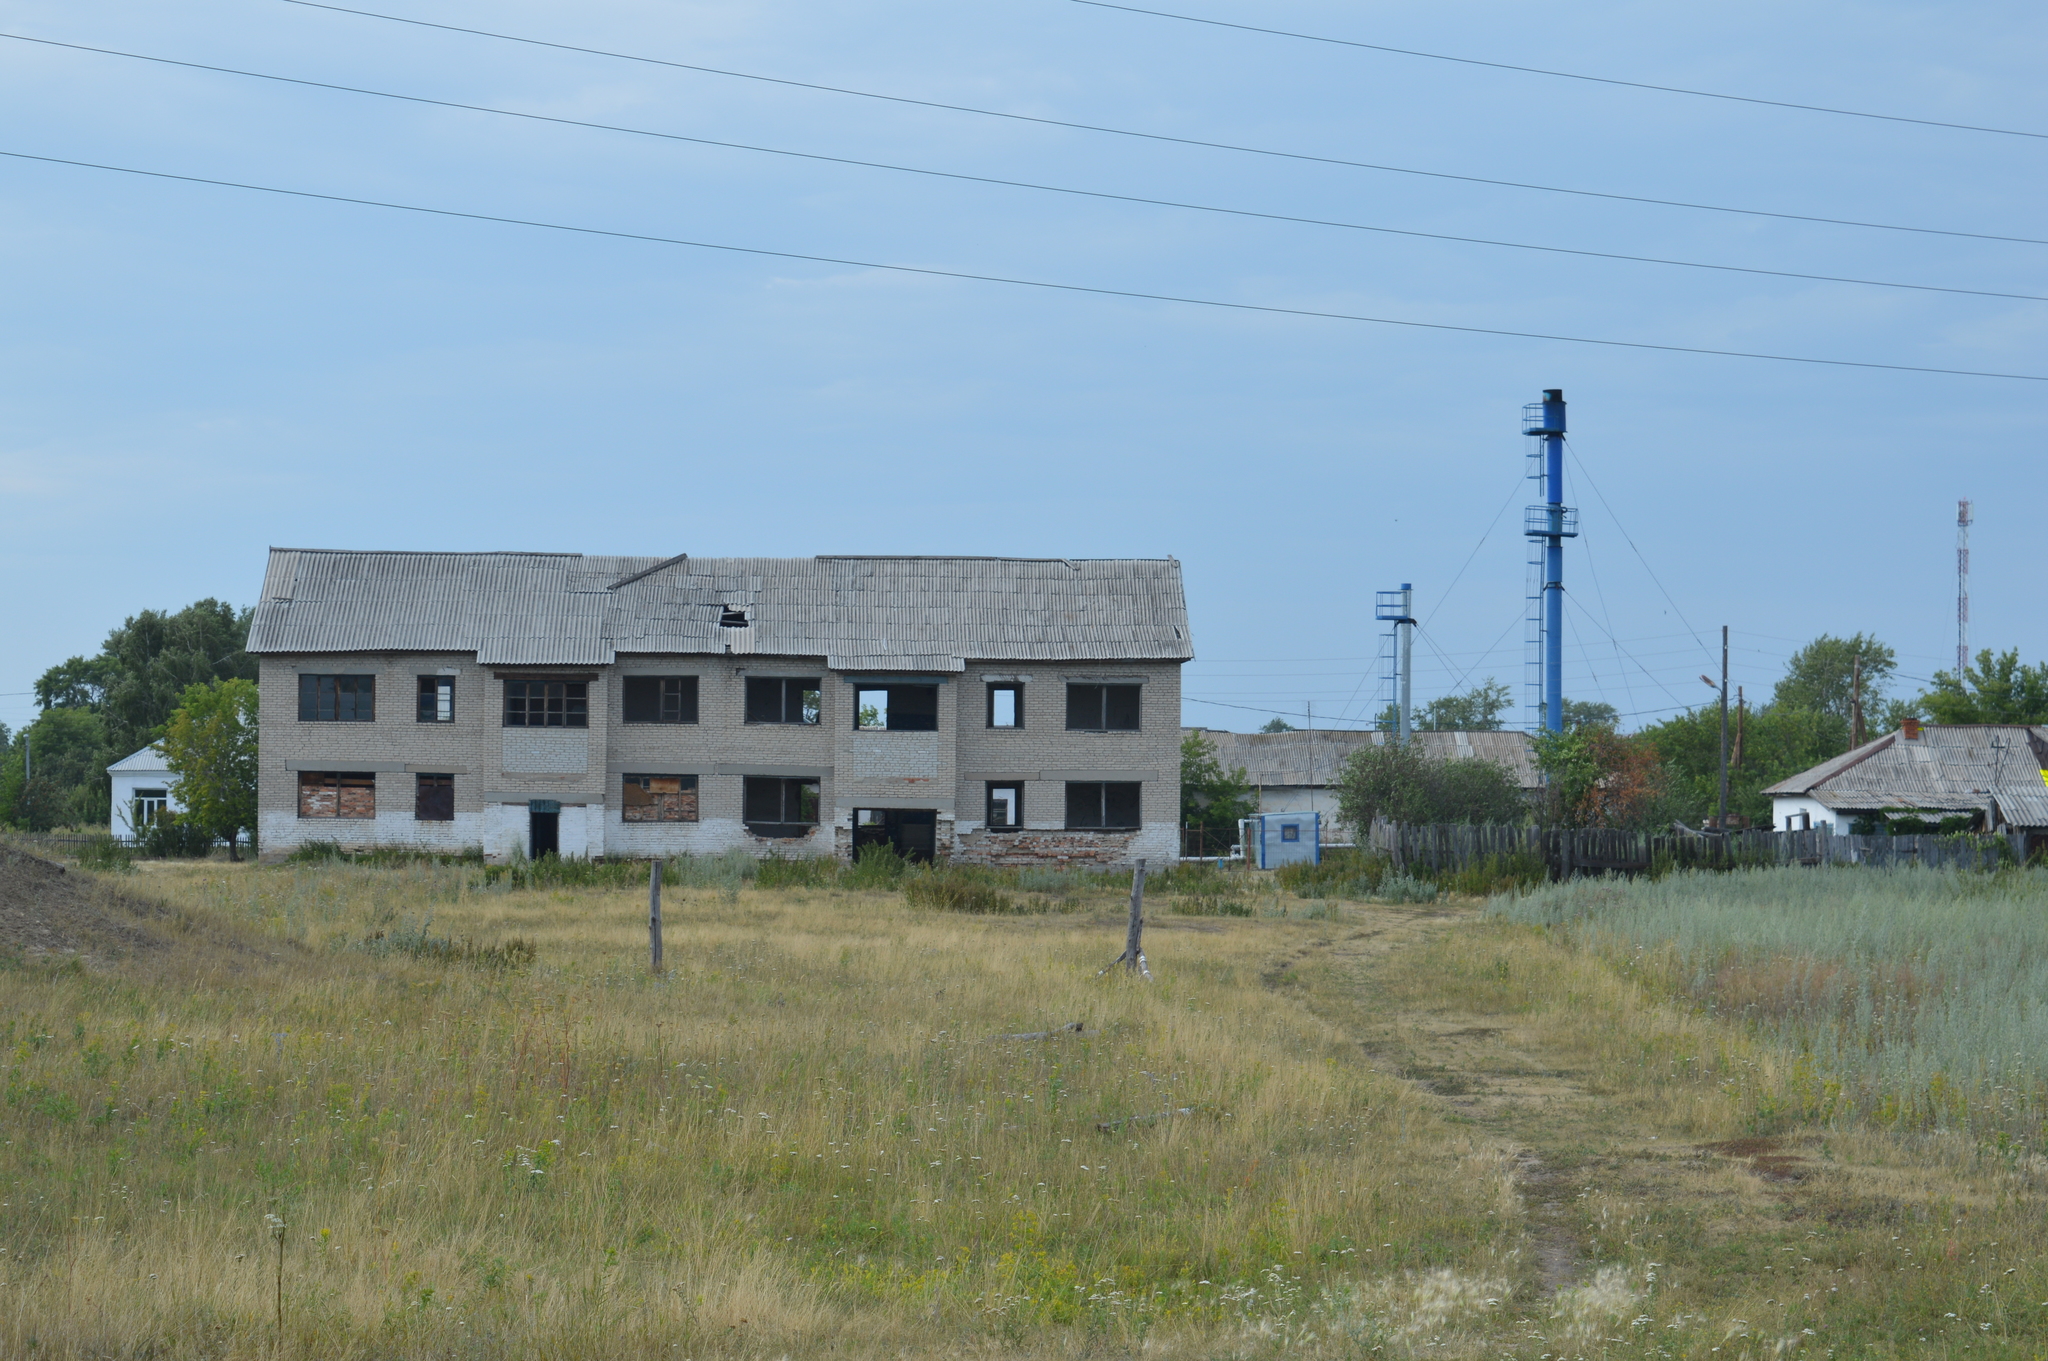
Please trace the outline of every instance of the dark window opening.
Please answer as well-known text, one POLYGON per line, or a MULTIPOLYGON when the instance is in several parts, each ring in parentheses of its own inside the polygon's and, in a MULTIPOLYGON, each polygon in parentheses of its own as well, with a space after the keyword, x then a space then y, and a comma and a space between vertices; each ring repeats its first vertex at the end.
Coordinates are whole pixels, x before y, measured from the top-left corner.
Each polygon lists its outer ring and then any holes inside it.
POLYGON ((454 680, 453 676, 424 675, 418 677, 417 698, 417 721, 425 723, 452 723, 454 680))
POLYGON ((1024 726, 1023 707, 1023 686, 1019 683, 991 683, 988 687, 988 705, 987 726, 991 728, 1020 728, 1024 726))
POLYGON ((750 626, 746 611, 742 608, 726 606, 721 609, 720 626, 727 628, 746 628, 750 626))
POLYGON ((627 723, 696 723, 698 719, 698 678, 694 676, 628 676, 623 679, 623 721, 627 723))
POLYGON ((768 837, 801 837, 809 834, 818 824, 820 782, 816 779, 794 778, 747 777, 743 780, 743 817, 747 830, 754 835, 768 837))
POLYGON ((745 722, 752 723, 816 724, 820 721, 821 705, 820 681, 815 678, 771 678, 748 678, 746 683, 745 722))
POLYGON ((374 722, 375 675, 354 674, 300 674, 299 679, 299 719, 305 722, 374 722))
POLYGON ((938 726, 938 687, 934 685, 892 685, 870 689, 857 689, 856 728, 867 730, 917 731, 936 731, 938 726))
POLYGON ((418 773, 416 777, 415 814, 416 821, 454 821, 454 777, 450 774, 418 773))
POLYGON ((372 819, 376 816, 375 777, 373 773, 301 771, 298 778, 299 816, 305 818, 372 819))
POLYGON ((1021 828, 1023 820, 1023 785, 1015 783, 989 783, 987 791, 986 828, 992 831, 1009 831, 1021 828))
POLYGON ((886 845, 907 860, 926 864, 934 858, 936 849, 936 809, 883 809, 861 808, 854 810, 853 851, 856 859, 868 845, 886 845))
POLYGON ((588 724, 587 682, 538 679, 505 680, 504 726, 586 728, 588 724))
POLYGON ((1140 828, 1140 782, 1068 782, 1066 786, 1066 828, 1073 829, 1132 830, 1140 828))
POLYGON ((629 823, 654 822, 698 822, 698 778, 694 775, 625 774, 622 785, 622 821, 629 823))
POLYGON ((1138 685, 1086 684, 1076 683, 1067 685, 1067 729, 1083 731, 1137 731, 1140 727, 1140 699, 1142 687, 1138 685))

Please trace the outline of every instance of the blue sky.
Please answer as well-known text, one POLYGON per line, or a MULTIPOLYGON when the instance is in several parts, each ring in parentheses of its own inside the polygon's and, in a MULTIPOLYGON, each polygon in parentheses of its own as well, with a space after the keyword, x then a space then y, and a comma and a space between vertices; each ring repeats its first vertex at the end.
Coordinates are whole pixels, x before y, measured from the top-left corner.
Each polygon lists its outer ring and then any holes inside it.
MULTIPOLYGON (((1201 658, 1187 671, 1188 721, 1248 729, 1275 711, 1357 720, 1380 698, 1372 592, 1414 581, 1425 618, 1416 693, 1522 674, 1521 403, 1566 389, 1584 534, 1568 552, 1567 690, 1649 721, 1702 698, 1720 624, 1735 628, 1734 680, 1763 696, 1792 648, 1821 631, 1877 633, 1917 677, 1953 662, 1955 501, 1976 499, 1972 642, 2048 656, 2037 588, 2048 384, 1662 353, 1073 294, 436 217, 0 159, 0 489, 9 590, 0 606, 0 722, 32 717, 32 679, 141 607, 255 597, 266 545, 704 554, 871 552, 1180 557, 1201 658)), ((401 103, 0 38, 0 149, 251 184, 844 259, 1420 322, 1930 367, 2048 375, 2048 304, 1562 256, 1047 193, 401 103)), ((389 14, 768 76, 1081 123, 1493 179, 1951 231, 2042 237, 2048 141, 1690 98, 1219 29, 1054 0, 871 4, 362 0, 389 14)), ((0 3, 5 33, 786 151, 1373 226, 1804 273, 2048 296, 2048 246, 1675 209, 1176 145, 608 59, 263 0, 69 3, 0 3)), ((1424 5, 1181 0, 1179 11, 1499 62, 2048 133, 2048 10, 2025 4, 1424 5)))

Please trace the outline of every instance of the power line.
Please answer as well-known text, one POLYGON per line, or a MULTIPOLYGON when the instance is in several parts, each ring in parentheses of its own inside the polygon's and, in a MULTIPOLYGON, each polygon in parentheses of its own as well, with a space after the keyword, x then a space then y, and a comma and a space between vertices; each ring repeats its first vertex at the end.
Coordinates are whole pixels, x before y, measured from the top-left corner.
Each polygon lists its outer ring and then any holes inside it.
POLYGON ((280 0, 293 5, 532 46, 699 73, 913 106, 1128 138, 1380 172, 1656 206, 1857 228, 2048 246, 2047 239, 1885 223, 1719 205, 1538 184, 1368 162, 1036 116, 796 80, 587 47, 405 17, 307 0, 280 0))
POLYGON ((2048 302, 2048 295, 1888 281, 1483 238, 1063 186, 788 149, 509 109, 228 67, 0 31, 2 39, 244 78, 516 119, 787 158, 1037 192, 1288 224, 1623 262, 1777 278, 2002 299, 2048 302))
POLYGON ((1197 306, 1236 311, 1566 343, 1824 366, 2048 383, 2048 376, 1786 355, 1520 331, 1192 297, 852 259, 622 231, 232 181, 3 150, 0 157, 297 198, 655 244, 1070 293, 1197 306))
POLYGON ((1668 603, 1703 651, 1711 652, 1685 616, 1675 600, 1658 577, 1600 490, 1583 461, 1577 458, 1575 449, 1567 437, 1564 443, 1581 475, 1593 490, 1614 523, 1668 603))
POLYGON ((1794 279, 2017 300, 2048 302, 2048 296, 1837 276, 1481 238, 1077 188, 793 150, 513 110, 231 68, 0 32, 2 38, 222 74, 439 107, 748 152, 1033 191, 1293 224, 1619 261, 1794 279))
POLYGON ((1717 92, 1555 70, 1403 48, 1155 10, 1101 0, 1071 0, 1076 4, 1195 24, 1432 60, 1620 87, 1833 115, 1948 129, 2048 140, 2048 133, 1912 117, 1717 92))

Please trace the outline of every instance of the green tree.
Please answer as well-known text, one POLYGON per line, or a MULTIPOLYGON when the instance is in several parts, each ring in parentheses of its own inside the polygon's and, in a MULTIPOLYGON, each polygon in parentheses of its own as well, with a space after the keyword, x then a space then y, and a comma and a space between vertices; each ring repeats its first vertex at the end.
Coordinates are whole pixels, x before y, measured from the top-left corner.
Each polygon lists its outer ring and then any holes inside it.
POLYGON ((1535 737, 1537 766, 1545 774, 1544 812, 1547 819, 1561 826, 1639 829, 1657 825, 1665 819, 1667 774, 1656 747, 1643 737, 1618 735, 1610 726, 1591 724, 1555 732, 1544 732, 1535 737))
POLYGON ((1257 801, 1245 767, 1226 770, 1218 757, 1215 744, 1198 730, 1185 735, 1181 747, 1181 818, 1183 827, 1201 831, 1205 843, 1228 847, 1236 838, 1238 821, 1257 811, 1257 801))
POLYGON ((1922 693, 1916 701, 1917 709, 1934 722, 1960 724, 2004 723, 2029 724, 2048 722, 2048 663, 2022 665, 2016 648, 1996 655, 1987 649, 1979 651, 1974 664, 1965 667, 1960 678, 1953 672, 1937 672, 1931 689, 1922 693))
POLYGON ((1565 699, 1562 708, 1562 721, 1566 731, 1592 727, 1615 729, 1619 726, 1619 714, 1613 705, 1603 702, 1565 699))
MULTIPOLYGON (((1503 727, 1502 715, 1512 706, 1512 692, 1509 686, 1490 678, 1466 691, 1439 697, 1418 707, 1412 716, 1417 731, 1496 731, 1503 727)), ((1398 707, 1389 703, 1378 716, 1374 725, 1382 731, 1396 731, 1398 724, 1398 707)))
POLYGON ((198 683, 186 688, 158 746, 175 778, 175 791, 184 808, 183 819, 227 841, 231 861, 238 858, 238 834, 255 828, 257 791, 258 691, 254 681, 238 678, 198 683))
POLYGON ((119 671, 107 684, 103 704, 110 742, 119 748, 115 760, 151 742, 162 730, 189 685, 219 679, 256 679, 258 662, 244 650, 252 613, 209 597, 174 613, 144 610, 110 633, 102 653, 119 671))
POLYGON ((1866 714, 1880 706, 1886 684, 1896 667, 1894 651, 1876 638, 1859 632, 1845 639, 1824 633, 1800 649, 1788 660, 1786 672, 1774 688, 1769 707, 1805 710, 1849 722, 1859 657, 1862 699, 1866 714))
POLYGON ((1276 716, 1267 721, 1258 731, 1265 734, 1279 733, 1296 731, 1295 727, 1283 718, 1276 716))
POLYGON ((1526 820, 1530 809, 1514 772, 1505 766, 1485 759, 1436 757, 1424 752, 1420 743, 1390 744, 1358 747, 1346 760, 1337 779, 1340 820, 1356 829, 1367 829, 1380 816, 1402 823, 1519 823, 1526 820))
POLYGON ((77 656, 49 669, 34 683, 34 694, 39 708, 82 708, 97 711, 102 710, 108 686, 120 676, 119 665, 111 658, 102 654, 91 658, 77 656))
MULTIPOLYGON (((1848 720, 1842 716, 1776 704, 1740 716, 1740 758, 1737 762, 1738 714, 1730 710, 1730 812, 1750 819, 1753 825, 1770 825, 1773 804, 1761 791, 1770 785, 1844 752, 1848 738, 1848 720)), ((1706 705, 1643 729, 1639 735, 1655 747, 1667 773, 1668 817, 1696 824, 1718 808, 1720 749, 1719 705, 1706 705)))
POLYGON ((51 708, 12 737, 0 775, 0 820, 32 830, 45 831, 61 825, 105 825, 109 818, 106 743, 101 715, 87 709, 51 708))

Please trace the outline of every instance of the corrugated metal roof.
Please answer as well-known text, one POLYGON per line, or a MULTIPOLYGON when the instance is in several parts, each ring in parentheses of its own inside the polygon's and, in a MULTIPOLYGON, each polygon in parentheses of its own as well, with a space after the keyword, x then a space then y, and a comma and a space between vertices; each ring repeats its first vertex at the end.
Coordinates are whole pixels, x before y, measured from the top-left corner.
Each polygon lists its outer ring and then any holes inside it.
POLYGON ((2013 827, 2029 829, 2048 829, 2048 788, 2002 788, 1994 791, 1993 795, 1999 822, 2013 827))
POLYGON ((1851 752, 1772 785, 1762 792, 1773 797, 1810 796, 1832 809, 1892 809, 1961 810, 1985 808, 1993 789, 2031 789, 2048 755, 2048 728, 2019 725, 1925 725, 1919 738, 1907 741, 1900 733, 1887 734, 1851 752))
POLYGON ((1185 660, 1193 655, 1180 568, 1174 559, 820 558, 673 559, 531 553, 408 553, 273 549, 249 638, 251 652, 474 651, 484 664, 602 664, 620 653, 691 653, 824 656, 847 669, 960 671, 966 658, 1036 661, 1088 659, 1185 660), (744 612, 745 627, 721 626, 727 611, 744 612))
MULTIPOLYGON (((1345 759, 1362 746, 1384 745, 1393 735, 1379 731, 1301 731, 1247 734, 1203 729, 1204 735, 1216 745, 1218 759, 1228 770, 1242 766, 1253 783, 1263 786, 1326 786, 1333 783, 1345 759)), ((1413 735, 1426 753, 1439 758, 1483 758, 1510 767, 1525 790, 1541 786, 1530 737, 1521 731, 1475 731, 1471 732, 1419 732, 1413 735)))

